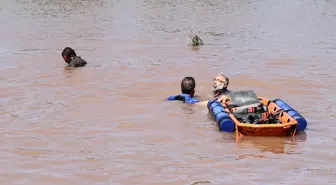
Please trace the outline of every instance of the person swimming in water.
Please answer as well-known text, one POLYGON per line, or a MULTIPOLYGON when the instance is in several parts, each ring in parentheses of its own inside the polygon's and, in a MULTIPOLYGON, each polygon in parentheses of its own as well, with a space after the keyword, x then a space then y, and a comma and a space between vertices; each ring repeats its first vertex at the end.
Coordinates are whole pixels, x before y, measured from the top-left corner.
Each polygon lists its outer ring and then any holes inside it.
POLYGON ((231 93, 231 91, 227 89, 229 84, 229 78, 221 72, 221 73, 216 76, 213 80, 213 88, 212 86, 213 97, 216 99, 224 99, 229 97, 231 93))
POLYGON ((64 60, 68 65, 68 67, 82 67, 86 65, 87 63, 86 61, 79 56, 77 56, 75 52, 72 48, 68 47, 67 47, 65 48, 64 48, 61 54, 64 60))
MULTIPOLYGON (((214 99, 222 103, 224 103, 230 97, 231 91, 227 89, 229 84, 229 78, 221 72, 221 73, 216 76, 213 80, 213 84, 212 88, 213 98, 214 99)), ((203 101, 196 104, 203 105, 207 105, 208 101, 203 101)))
POLYGON ((195 79, 192 77, 185 77, 181 82, 181 94, 179 94, 174 96, 170 96, 166 99, 169 101, 172 101, 176 100, 181 101, 184 103, 189 104, 194 104, 199 102, 201 101, 194 97, 196 84, 195 79))

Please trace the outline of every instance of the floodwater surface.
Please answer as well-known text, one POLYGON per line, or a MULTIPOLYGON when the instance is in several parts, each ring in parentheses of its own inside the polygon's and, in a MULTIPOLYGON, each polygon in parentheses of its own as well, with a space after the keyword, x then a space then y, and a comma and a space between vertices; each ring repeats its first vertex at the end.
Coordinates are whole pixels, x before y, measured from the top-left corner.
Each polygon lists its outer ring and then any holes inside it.
POLYGON ((0 81, 1 85, 0 102, 0 185, 60 185, 135 185, 247 184, 266 185, 275 184, 316 185, 336 184, 335 120, 336 116, 335 100, 336 80, 335 66, 336 50, 336 2, 324 0, 279 1, 265 0, 183 0, 125 0, 121 1, 95 0, 0 0, 0 81), (229 89, 234 90, 253 90, 260 96, 268 98, 281 98, 301 113, 308 121, 307 130, 293 138, 256 138, 244 137, 239 143, 235 143, 234 133, 219 132, 217 124, 208 116, 206 107, 186 105, 176 102, 163 101, 167 96, 180 93, 180 80, 186 76, 194 76, 197 84, 196 93, 204 100, 211 97, 212 78, 220 72, 227 74, 230 79, 229 89), (61 50, 68 45, 89 63, 85 68, 67 69, 61 57, 61 50), (197 30, 206 45, 194 48, 186 46, 190 30, 197 30))

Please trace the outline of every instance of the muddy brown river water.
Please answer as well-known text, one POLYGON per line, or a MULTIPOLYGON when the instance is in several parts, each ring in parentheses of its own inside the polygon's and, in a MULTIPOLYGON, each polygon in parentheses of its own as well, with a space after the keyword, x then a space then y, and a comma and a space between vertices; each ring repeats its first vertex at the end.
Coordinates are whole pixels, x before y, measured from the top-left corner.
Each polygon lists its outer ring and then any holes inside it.
POLYGON ((0 185, 7 185, 136 185, 247 184, 263 185, 278 184, 308 185, 325 184, 336 184, 335 120, 336 116, 335 100, 336 82, 336 2, 329 0, 274 1, 270 0, 125 0, 0 0, 0 81, 1 85, 0 100, 0 185), (207 108, 184 105, 178 102, 166 102, 163 98, 180 92, 180 80, 185 76, 194 76, 197 84, 197 94, 204 100, 211 96, 211 85, 213 77, 221 71, 230 77, 230 90, 253 90, 260 96, 283 99, 302 114, 309 121, 306 131, 293 138, 245 138, 235 144, 234 134, 219 132, 218 127, 207 115, 207 108), (61 50, 68 45, 89 63, 85 68, 67 69, 60 56, 61 50), (191 30, 199 30, 205 45, 198 48, 188 47, 185 42, 191 30))

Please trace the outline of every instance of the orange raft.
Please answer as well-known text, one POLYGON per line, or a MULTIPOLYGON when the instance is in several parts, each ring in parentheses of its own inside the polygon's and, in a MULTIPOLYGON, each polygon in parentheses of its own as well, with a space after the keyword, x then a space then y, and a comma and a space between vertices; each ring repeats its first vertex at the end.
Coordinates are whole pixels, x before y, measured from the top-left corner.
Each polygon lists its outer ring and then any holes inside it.
MULTIPOLYGON (((230 132, 236 131, 236 138, 246 135, 247 136, 291 136, 295 135, 297 128, 298 122, 291 116, 287 112, 283 110, 275 103, 265 98, 256 96, 252 90, 252 96, 255 95, 255 100, 251 101, 251 97, 248 97, 249 100, 243 100, 244 103, 239 106, 232 106, 230 102, 231 102, 231 98, 225 103, 214 100, 208 102, 208 108, 213 117, 216 121, 221 131, 230 132), (262 111, 258 113, 260 119, 255 119, 254 121, 250 121, 251 119, 246 118, 253 117, 251 113, 256 115, 254 111, 259 107, 261 107, 262 111), (240 119, 243 117, 245 119, 240 119)), ((238 99, 242 99, 240 96, 238 99)))
MULTIPOLYGON (((287 113, 283 111, 276 117, 280 121, 276 123, 257 124, 245 123, 243 123, 239 122, 233 115, 230 111, 229 115, 231 119, 232 119, 235 124, 236 128, 235 129, 238 136, 246 135, 253 136, 282 136, 295 135, 297 126, 297 121, 291 117, 291 116, 287 113)), ((267 107, 268 114, 275 115, 281 108, 271 101, 268 106, 267 106, 267 102, 270 102, 266 99, 261 97, 259 97, 260 102, 265 106, 267 107)), ((226 110, 228 110, 227 107, 226 110)))

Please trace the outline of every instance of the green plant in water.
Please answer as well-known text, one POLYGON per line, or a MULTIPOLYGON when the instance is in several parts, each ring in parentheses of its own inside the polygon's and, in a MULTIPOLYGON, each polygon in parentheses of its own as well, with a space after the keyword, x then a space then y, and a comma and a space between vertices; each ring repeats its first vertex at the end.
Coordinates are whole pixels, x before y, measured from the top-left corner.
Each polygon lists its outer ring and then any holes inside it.
POLYGON ((191 32, 190 37, 190 41, 189 45, 195 46, 204 45, 204 43, 202 39, 194 32, 191 32))

